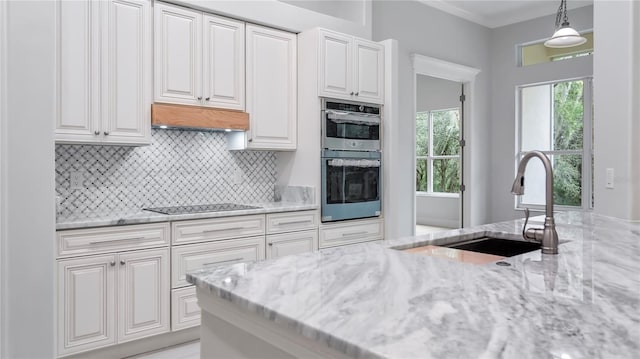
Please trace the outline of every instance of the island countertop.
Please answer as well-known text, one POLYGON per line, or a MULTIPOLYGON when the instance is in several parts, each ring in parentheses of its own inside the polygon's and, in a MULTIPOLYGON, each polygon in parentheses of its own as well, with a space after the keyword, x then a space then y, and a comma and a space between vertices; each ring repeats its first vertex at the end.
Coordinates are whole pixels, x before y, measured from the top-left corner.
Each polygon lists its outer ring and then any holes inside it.
MULTIPOLYGON (((481 233, 518 237, 522 229, 522 219, 464 229, 335 248, 259 262, 218 267, 187 274, 187 279, 206 292, 229 301, 239 308, 256 314, 351 357, 424 358, 640 358, 640 224, 590 213, 563 212, 556 215, 557 229, 561 242, 558 255, 542 255, 540 250, 504 259, 511 266, 481 265, 461 263, 442 258, 412 254, 394 249, 449 242, 448 237, 481 233)), ((541 226, 540 219, 534 218, 533 226, 541 226)))

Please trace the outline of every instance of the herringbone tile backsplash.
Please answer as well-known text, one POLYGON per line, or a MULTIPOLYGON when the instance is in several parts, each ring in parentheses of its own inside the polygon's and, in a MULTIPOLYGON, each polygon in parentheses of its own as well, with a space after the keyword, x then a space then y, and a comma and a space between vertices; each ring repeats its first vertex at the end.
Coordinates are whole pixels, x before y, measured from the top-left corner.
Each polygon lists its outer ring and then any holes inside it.
POLYGON ((126 211, 150 207, 223 202, 260 202, 273 200, 276 177, 275 153, 263 151, 230 151, 226 149, 226 136, 220 132, 208 132, 152 129, 152 145, 143 147, 72 145, 56 145, 56 192, 61 198, 59 214, 64 216, 84 213, 126 211), (70 185, 70 175, 71 171, 82 171, 84 176, 82 188, 71 190, 70 185), (242 182, 237 183, 238 176, 242 182))

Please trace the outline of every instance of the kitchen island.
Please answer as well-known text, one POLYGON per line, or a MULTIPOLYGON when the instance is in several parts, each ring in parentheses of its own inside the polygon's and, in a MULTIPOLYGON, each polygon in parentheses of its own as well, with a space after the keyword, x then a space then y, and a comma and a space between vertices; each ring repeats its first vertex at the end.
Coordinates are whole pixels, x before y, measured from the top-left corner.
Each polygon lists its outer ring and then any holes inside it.
MULTIPOLYGON (((451 259, 413 254, 399 250, 433 244, 438 245, 486 235, 515 239, 520 237, 523 221, 518 220, 432 234, 336 248, 249 264, 237 264, 193 272, 187 276, 189 282, 196 284, 198 300, 203 312, 201 339, 202 357, 278 357, 493 358, 640 358, 640 224, 589 213, 563 212, 555 216, 560 243, 558 255, 542 255, 540 250, 500 260, 511 265, 461 263, 451 259)), ((541 218, 533 218, 532 226, 541 226, 541 218)))

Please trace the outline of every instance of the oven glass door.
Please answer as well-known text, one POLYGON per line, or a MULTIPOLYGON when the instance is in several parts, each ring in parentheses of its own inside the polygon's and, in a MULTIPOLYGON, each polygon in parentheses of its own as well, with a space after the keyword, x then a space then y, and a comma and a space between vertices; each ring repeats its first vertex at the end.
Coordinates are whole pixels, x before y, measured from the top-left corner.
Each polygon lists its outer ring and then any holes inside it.
POLYGON ((323 145, 325 149, 348 150, 355 150, 376 151, 380 150, 380 116, 375 114, 359 114, 355 113, 326 110, 324 115, 323 132, 323 145))
POLYGON ((357 158, 323 157, 322 176, 323 180, 322 189, 322 218, 323 222, 350 219, 380 216, 381 176, 380 158, 374 158, 380 154, 376 152, 373 157, 357 158))

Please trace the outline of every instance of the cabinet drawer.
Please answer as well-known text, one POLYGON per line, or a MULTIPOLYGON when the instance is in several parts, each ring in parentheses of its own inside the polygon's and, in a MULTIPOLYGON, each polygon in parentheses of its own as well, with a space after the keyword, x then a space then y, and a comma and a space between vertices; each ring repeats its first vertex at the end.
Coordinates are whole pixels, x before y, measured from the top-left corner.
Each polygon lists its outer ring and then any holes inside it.
POLYGON ((239 216, 209 219, 184 221, 172 223, 172 243, 177 244, 196 243, 200 242, 222 240, 243 237, 262 235, 265 233, 265 215, 251 215, 249 216, 239 216))
POLYGON ((268 214, 266 215, 267 226, 266 230, 267 234, 271 234, 296 231, 315 229, 318 225, 318 216, 317 211, 305 211, 303 212, 292 212, 268 214))
POLYGON ((106 227, 102 228, 82 229, 58 231, 56 234, 58 245, 57 257, 64 257, 91 254, 95 254, 119 251, 155 247, 169 245, 169 223, 164 223, 137 225, 106 227))
POLYGON ((338 224, 327 224, 320 226, 319 235, 319 248, 324 248, 368 241, 379 240, 383 238, 383 224, 382 219, 376 219, 370 220, 342 222, 338 224))
POLYGON ((311 230, 288 233, 271 235, 267 235, 266 239, 267 243, 267 258, 276 258, 284 256, 314 251, 318 249, 318 232, 316 228, 311 230))
POLYGON ((186 281, 186 273, 211 266, 261 260, 265 258, 265 236, 253 237, 212 242, 203 244, 188 245, 172 247, 172 287, 182 287, 191 284, 186 281))
POLYGON ((172 331, 175 331, 200 325, 201 319, 200 308, 197 303, 196 290, 195 286, 190 286, 184 288, 172 290, 171 301, 172 331))

